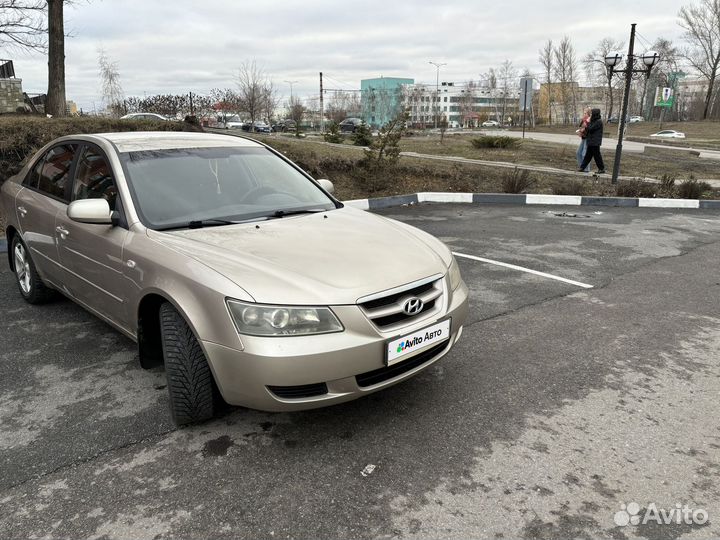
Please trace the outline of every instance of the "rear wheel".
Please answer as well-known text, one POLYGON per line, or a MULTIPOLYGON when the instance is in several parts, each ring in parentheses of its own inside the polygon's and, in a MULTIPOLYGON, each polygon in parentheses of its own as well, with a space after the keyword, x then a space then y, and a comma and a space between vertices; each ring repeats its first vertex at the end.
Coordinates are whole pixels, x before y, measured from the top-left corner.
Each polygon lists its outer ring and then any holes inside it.
POLYGON ((174 422, 178 425, 204 421, 213 417, 218 410, 221 399, 210 368, 203 352, 191 329, 177 310, 169 303, 164 303, 160 308, 160 321, 164 359, 170 400, 170 408, 174 422))
POLYGON ((52 300, 56 294, 54 290, 46 286, 40 277, 33 262, 28 249, 18 235, 13 237, 11 247, 14 267, 17 283, 22 296, 29 304, 41 304, 52 300))

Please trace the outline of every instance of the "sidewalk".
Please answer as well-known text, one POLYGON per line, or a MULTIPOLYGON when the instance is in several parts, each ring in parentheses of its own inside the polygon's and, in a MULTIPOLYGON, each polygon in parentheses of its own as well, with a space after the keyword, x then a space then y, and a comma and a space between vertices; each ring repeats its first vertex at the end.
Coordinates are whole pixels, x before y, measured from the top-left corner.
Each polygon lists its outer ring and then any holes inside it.
MULTIPOLYGON (((519 164, 508 162, 480 160, 453 156, 442 156, 430 154, 424 154, 413 152, 400 152, 401 156, 413 158, 437 160, 496 167, 500 168, 515 169, 566 175, 575 176, 582 178, 588 178, 593 176, 592 173, 585 173, 572 170, 542 166, 519 164)), ((652 183, 659 183, 659 179, 635 176, 621 176, 618 177, 619 180, 641 180, 652 183)), ((714 187, 720 187, 720 179, 701 180, 707 182, 714 187)), ((608 172, 599 178, 611 178, 611 173, 610 169, 606 169, 608 172)))

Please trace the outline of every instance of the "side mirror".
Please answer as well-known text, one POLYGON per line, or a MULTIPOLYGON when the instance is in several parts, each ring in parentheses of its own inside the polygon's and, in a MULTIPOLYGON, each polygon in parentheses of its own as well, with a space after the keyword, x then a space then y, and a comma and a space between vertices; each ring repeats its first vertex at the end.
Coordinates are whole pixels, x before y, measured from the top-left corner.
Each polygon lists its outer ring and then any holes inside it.
POLYGON ((318 182, 322 188, 326 191, 331 194, 334 194, 334 187, 333 183, 329 180, 325 179, 319 179, 318 182))
POLYGON ((67 215, 71 220, 82 223, 97 224, 105 224, 109 225, 113 224, 110 208, 108 202, 102 198, 96 199, 86 199, 73 201, 67 208, 67 215))

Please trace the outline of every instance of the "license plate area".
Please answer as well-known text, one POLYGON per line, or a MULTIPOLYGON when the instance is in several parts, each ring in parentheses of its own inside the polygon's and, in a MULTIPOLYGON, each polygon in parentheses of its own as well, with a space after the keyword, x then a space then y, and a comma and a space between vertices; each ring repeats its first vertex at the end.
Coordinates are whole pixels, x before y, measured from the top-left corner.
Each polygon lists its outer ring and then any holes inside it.
POLYGON ((436 345, 450 338, 451 319, 449 318, 444 320, 407 334, 394 338, 386 343, 385 358, 385 365, 390 366, 409 358, 431 346, 436 345))

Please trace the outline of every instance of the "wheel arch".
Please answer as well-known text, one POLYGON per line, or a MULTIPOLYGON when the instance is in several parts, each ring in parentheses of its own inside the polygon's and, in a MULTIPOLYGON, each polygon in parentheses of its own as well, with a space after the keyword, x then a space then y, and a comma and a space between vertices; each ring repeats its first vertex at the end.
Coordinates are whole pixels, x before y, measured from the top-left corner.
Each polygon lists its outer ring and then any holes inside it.
POLYGON ((192 318, 186 310, 177 302, 173 296, 164 291, 152 290, 146 292, 138 302, 137 313, 137 328, 136 335, 138 346, 140 366, 147 369, 164 365, 160 318, 160 306, 167 302, 173 306, 188 325, 205 354, 204 346, 192 318))
POLYGON ((14 264, 14 260, 12 252, 12 243, 15 236, 20 234, 12 225, 8 225, 5 231, 6 238, 7 242, 7 254, 9 267, 13 272, 15 271, 14 264))

